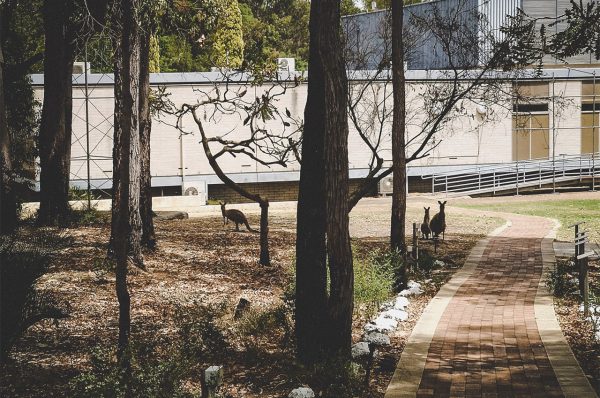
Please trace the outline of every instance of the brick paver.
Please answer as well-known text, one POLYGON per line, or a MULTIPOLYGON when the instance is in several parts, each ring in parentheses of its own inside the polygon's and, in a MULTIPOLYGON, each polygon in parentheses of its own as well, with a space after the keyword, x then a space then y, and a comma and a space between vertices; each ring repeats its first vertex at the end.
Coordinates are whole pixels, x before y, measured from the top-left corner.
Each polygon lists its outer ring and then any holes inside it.
POLYGON ((565 395, 540 334, 535 307, 543 269, 542 252, 542 240, 552 228, 552 222, 546 219, 510 215, 511 226, 496 236, 490 238, 476 257, 476 264, 448 301, 427 347, 427 338, 416 337, 420 344, 419 348, 412 347, 412 356, 422 349, 424 366, 422 371, 403 362, 397 372, 397 379, 416 377, 415 388, 421 374, 419 387, 409 394, 406 388, 399 388, 401 381, 393 381, 386 397, 406 396, 431 397, 465 396, 490 397, 561 397, 565 395))

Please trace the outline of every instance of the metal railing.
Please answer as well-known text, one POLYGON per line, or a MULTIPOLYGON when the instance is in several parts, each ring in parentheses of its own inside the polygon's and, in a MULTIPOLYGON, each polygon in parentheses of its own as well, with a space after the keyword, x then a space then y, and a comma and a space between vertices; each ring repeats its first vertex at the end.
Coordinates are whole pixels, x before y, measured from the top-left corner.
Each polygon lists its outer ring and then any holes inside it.
POLYGON ((567 181, 582 180, 586 178, 592 178, 592 189, 595 189, 596 182, 600 183, 600 152, 595 153, 576 155, 561 155, 553 159, 533 159, 502 164, 479 166, 472 166, 441 173, 426 176, 422 178, 431 180, 432 193, 444 193, 448 195, 465 195, 479 193, 494 193, 509 190, 516 190, 518 195, 520 189, 531 187, 541 187, 552 183, 555 188, 557 183, 567 181))

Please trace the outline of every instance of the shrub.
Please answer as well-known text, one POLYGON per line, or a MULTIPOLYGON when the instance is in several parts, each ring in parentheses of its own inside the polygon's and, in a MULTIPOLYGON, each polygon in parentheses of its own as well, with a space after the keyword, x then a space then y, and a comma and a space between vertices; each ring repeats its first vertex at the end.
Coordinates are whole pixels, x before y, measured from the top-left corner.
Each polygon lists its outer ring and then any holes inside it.
POLYGON ((422 250, 424 251, 420 251, 418 260, 417 261, 417 269, 427 274, 428 274, 432 271, 435 266, 435 262, 436 260, 434 256, 427 250, 422 250))
POLYGON ((569 264, 566 262, 558 261, 556 266, 553 270, 549 272, 546 280, 546 284, 550 290, 554 295, 558 297, 562 297, 573 291, 574 287, 570 281, 572 277, 569 271, 569 264))
POLYGON ((221 329, 220 324, 228 308, 228 304, 224 302, 219 304, 215 304, 205 305, 201 303, 195 303, 189 306, 181 307, 176 310, 174 318, 178 330, 178 334, 181 345, 181 349, 184 354, 191 357, 209 357, 212 351, 222 352, 229 349, 229 344, 226 337, 221 329))
POLYGON ((68 306, 53 295, 48 292, 39 292, 34 287, 37 280, 47 272, 53 252, 65 244, 66 238, 51 230, 41 229, 34 233, 28 234, 17 234, 7 237, 0 237, 0 299, 2 304, 0 322, 0 361, 4 362, 7 358, 11 349, 19 337, 26 332, 29 327, 45 319, 56 319, 68 317, 68 306))
POLYGON ((98 348, 93 351, 90 358, 91 370, 76 377, 70 382, 69 389, 70 396, 75 397, 103 398, 108 397, 120 398, 125 396, 144 397, 169 397, 180 398, 193 396, 190 391, 185 391, 183 387, 184 380, 191 376, 192 364, 187 357, 182 356, 178 346, 169 347, 160 359, 155 351, 148 352, 140 345, 132 343, 129 354, 131 358, 131 372, 129 377, 117 362, 115 352, 108 349, 98 348))
POLYGON ((404 256, 398 250, 394 250, 390 251, 376 251, 370 255, 370 262, 374 264, 377 267, 385 270, 393 275, 393 285, 394 291, 401 291, 407 287, 408 279, 408 271, 404 256))
POLYGON ((394 290, 396 268, 397 264, 394 261, 391 256, 378 252, 374 255, 370 256, 365 259, 359 258, 354 258, 354 294, 355 308, 364 311, 365 316, 370 317, 375 314, 380 305, 388 299, 394 290))

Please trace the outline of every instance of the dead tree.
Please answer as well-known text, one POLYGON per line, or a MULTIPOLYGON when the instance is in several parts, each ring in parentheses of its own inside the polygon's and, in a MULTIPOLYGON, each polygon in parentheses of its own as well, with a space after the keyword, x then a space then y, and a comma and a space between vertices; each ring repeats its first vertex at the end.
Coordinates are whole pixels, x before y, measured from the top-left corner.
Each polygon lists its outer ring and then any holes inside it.
MULTIPOLYGON (((297 146, 296 130, 291 127, 291 113, 286 109, 284 114, 277 108, 277 100, 285 94, 288 87, 298 85, 297 80, 278 81, 267 78, 265 85, 252 86, 252 76, 223 71, 223 80, 219 82, 210 90, 195 89, 199 99, 196 103, 184 104, 175 109, 172 104, 167 107, 172 109, 165 111, 178 117, 175 125, 182 134, 194 134, 183 126, 183 120, 191 115, 200 135, 200 142, 210 165, 214 172, 224 184, 240 195, 258 204, 261 208, 260 231, 260 265, 270 265, 270 258, 268 236, 269 228, 268 221, 269 199, 246 188, 230 178, 220 165, 219 160, 224 156, 244 156, 262 165, 269 167, 276 165, 286 167, 294 155, 294 150, 297 146), (222 116, 238 116, 241 123, 237 128, 222 135, 214 131, 217 124, 222 116), (255 87, 263 92, 256 96, 249 95, 249 91, 255 87)), ((266 81, 262 76, 261 81, 266 81)))

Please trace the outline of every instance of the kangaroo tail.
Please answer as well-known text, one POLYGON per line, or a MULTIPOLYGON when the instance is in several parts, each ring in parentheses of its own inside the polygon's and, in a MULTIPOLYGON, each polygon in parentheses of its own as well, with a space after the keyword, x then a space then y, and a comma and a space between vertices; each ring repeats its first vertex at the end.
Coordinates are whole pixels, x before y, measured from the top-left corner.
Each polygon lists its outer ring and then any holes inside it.
POLYGON ((244 223, 245 225, 248 230, 248 231, 257 233, 260 232, 256 230, 251 228, 247 220, 244 220, 244 223))

